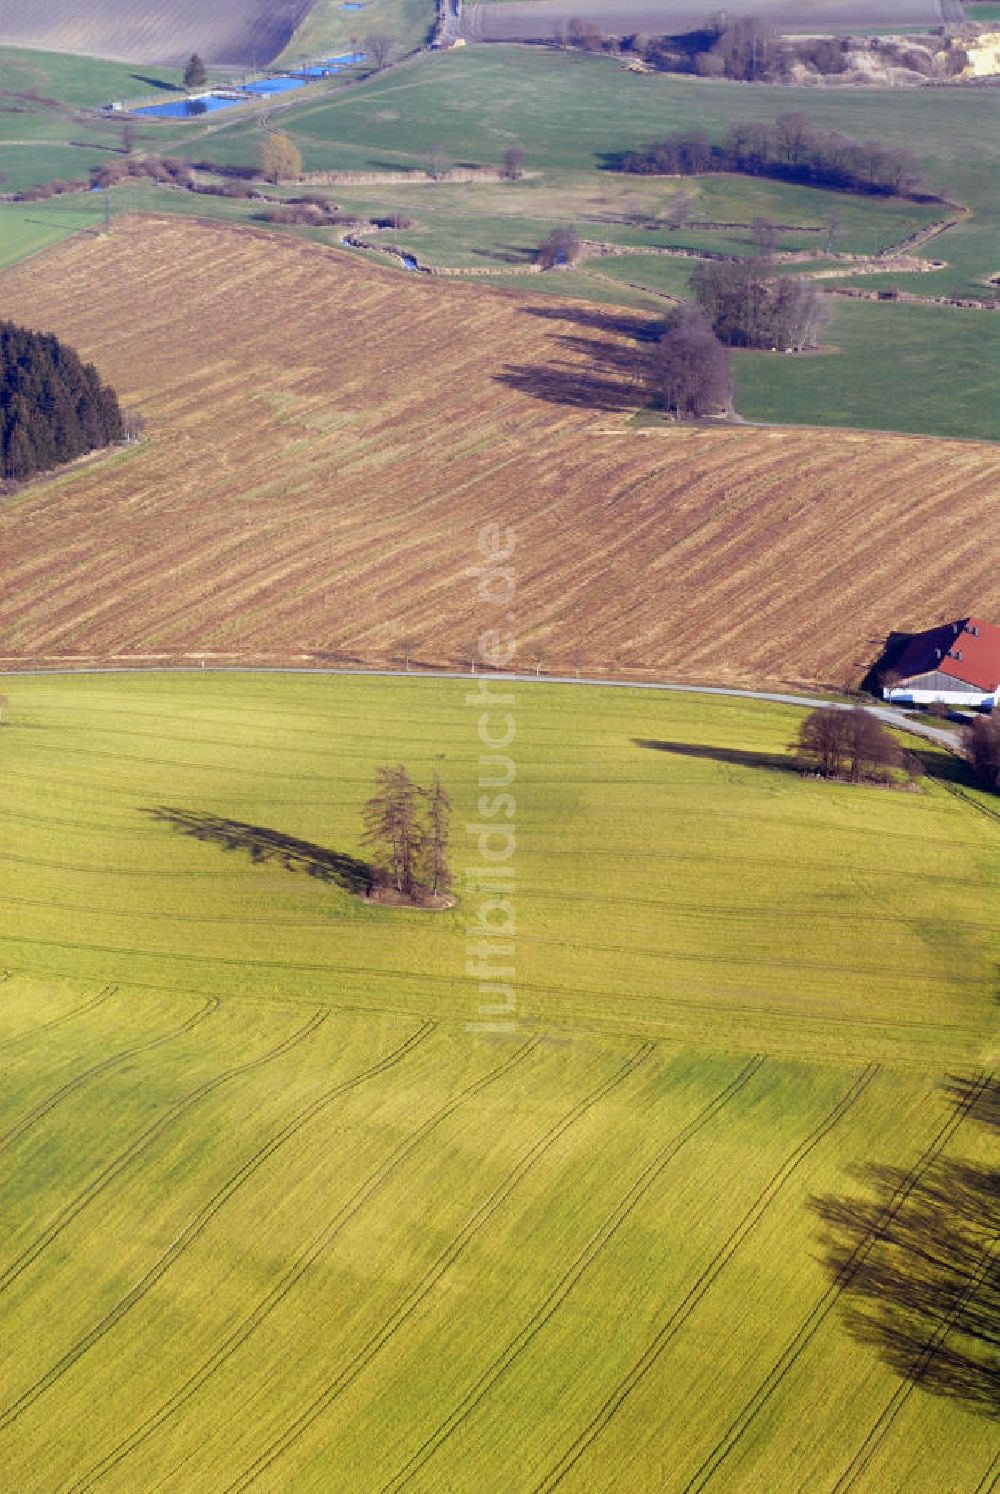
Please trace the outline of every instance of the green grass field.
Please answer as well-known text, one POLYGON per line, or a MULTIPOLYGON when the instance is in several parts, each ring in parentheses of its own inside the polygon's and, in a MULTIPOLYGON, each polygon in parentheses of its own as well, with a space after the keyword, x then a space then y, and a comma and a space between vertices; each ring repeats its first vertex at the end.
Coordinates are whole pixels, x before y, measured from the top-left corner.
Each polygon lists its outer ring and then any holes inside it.
POLYGON ((69 235, 97 225, 103 218, 103 201, 97 194, 68 196, 41 203, 0 205, 0 268, 60 242, 69 235))
POLYGON ((169 98, 169 91, 181 87, 180 70, 146 67, 63 53, 38 51, 12 47, 0 47, 0 89, 3 97, 19 96, 30 105, 33 94, 40 100, 53 100, 70 107, 97 108, 112 99, 133 100, 139 96, 160 93, 169 98))
POLYGON ((889 427, 907 432, 996 439, 996 414, 1000 400, 1000 323, 995 315, 947 307, 906 304, 878 304, 837 300, 831 325, 823 332, 823 342, 835 351, 792 357, 779 354, 739 352, 732 357, 738 409, 748 419, 880 429, 889 427))
POLYGON ((426 45, 430 40, 435 24, 434 0, 364 0, 361 11, 345 10, 341 0, 317 0, 283 52, 274 65, 293 65, 302 59, 323 55, 337 55, 352 49, 352 42, 362 43, 365 36, 377 33, 392 37, 394 55, 401 56, 426 45))
MULTIPOLYGON (((516 141, 526 150, 528 167, 544 173, 550 189, 578 188, 588 181, 593 188, 615 190, 616 180, 595 170, 604 155, 643 146, 673 129, 701 126, 718 139, 735 119, 772 119, 784 111, 804 110, 817 126, 912 149, 934 189, 969 205, 974 216, 935 242, 927 256, 949 259, 975 284, 995 269, 987 235, 997 229, 999 211, 993 182, 998 152, 989 125, 997 107, 988 92, 949 90, 876 90, 823 91, 760 87, 749 90, 665 75, 638 77, 625 73, 612 59, 554 52, 542 48, 489 47, 421 58, 326 100, 290 106, 281 117, 302 147, 310 169, 377 169, 424 166, 432 146, 443 145, 454 160, 498 163, 508 145, 516 141)), ((863 216, 882 207, 846 196, 754 182, 753 190, 771 192, 768 210, 785 221, 797 221, 808 200, 833 199, 841 214, 863 216)), ((211 154, 221 160, 252 160, 258 126, 245 119, 213 131, 211 154)), ((649 190, 650 183, 637 178, 625 185, 634 194, 649 190)), ((698 190, 716 190, 706 182, 698 190)))
POLYGON ((462 681, 180 675, 9 679, 0 740, 3 926, 0 936, 0 1136, 10 1186, 0 1220, 0 1460, 6 1486, 30 1494, 57 1489, 481 1490, 826 1489, 859 1458, 858 1490, 933 1492, 981 1487, 996 1446, 989 1422, 952 1398, 911 1391, 844 1327, 839 1294, 819 1261, 813 1194, 854 1190, 850 1167, 877 1162, 919 1171, 932 1155, 986 1157, 980 1128, 949 1111, 937 1087, 945 1073, 972 1074, 997 1062, 992 977, 997 828, 984 795, 957 796, 934 775, 916 792, 848 788, 804 779, 783 764, 799 712, 754 701, 539 685, 515 686, 515 1010, 504 1031, 484 1031, 466 943, 482 903, 465 873, 479 858, 465 825, 479 821, 478 714, 462 681), (403 759, 419 779, 439 769, 454 798, 458 904, 440 915, 373 907, 331 883, 246 854, 257 826, 353 857, 374 766, 403 759), (235 823, 195 839, 147 813, 158 805, 235 823))
MULTIPOLYGON (((993 272, 1000 217, 994 184, 997 160, 993 94, 982 90, 808 90, 732 87, 673 76, 635 77, 607 58, 528 47, 487 47, 415 58, 363 83, 316 85, 305 98, 269 109, 269 122, 286 128, 301 150, 306 171, 361 170, 374 173, 425 170, 433 147, 442 146, 453 162, 497 165, 512 142, 526 149, 527 176, 518 183, 401 184, 331 187, 328 194, 345 210, 378 216, 396 209, 415 223, 391 237, 426 265, 489 273, 489 284, 523 291, 526 282, 509 271, 528 264, 538 243, 556 222, 574 223, 582 236, 633 248, 666 247, 744 254, 751 248, 746 227, 700 227, 699 222, 740 225, 762 216, 779 223, 780 250, 826 249, 831 237, 835 252, 873 254, 949 213, 942 205, 887 201, 730 176, 688 180, 628 177, 601 169, 605 159, 679 127, 702 125, 717 139, 734 120, 803 109, 818 126, 913 149, 934 188, 971 209, 958 226, 930 240, 920 252, 944 266, 931 274, 854 275, 843 285, 897 284, 917 295, 980 294, 993 272), (692 223, 681 229, 645 226, 641 218, 662 220, 681 187, 692 195, 692 223)), ((750 417, 973 436, 994 435, 995 405, 988 373, 995 329, 942 309, 866 307, 837 309, 838 355, 806 375, 759 360, 738 360, 743 413, 750 417)), ((9 188, 16 190, 55 176, 82 176, 120 142, 118 124, 27 98, 29 86, 81 104, 124 93, 141 76, 133 70, 43 54, 11 54, 8 71, 21 90, 16 113, 0 116, 9 188)), ((639 255, 617 262, 606 259, 546 288, 609 304, 657 308, 663 295, 684 295, 691 263, 639 255)), ((139 150, 240 165, 256 164, 265 129, 255 108, 188 124, 140 124, 139 150)), ((259 205, 131 187, 114 190, 116 213, 134 207, 259 223, 259 205)), ((86 207, 43 216, 0 204, 4 264, 77 226, 86 207)), ((325 49, 307 28, 343 24, 351 35, 374 24, 374 15, 336 12, 329 6, 317 9, 295 45, 301 55, 325 49)), ((333 242, 333 231, 290 230, 333 242)))

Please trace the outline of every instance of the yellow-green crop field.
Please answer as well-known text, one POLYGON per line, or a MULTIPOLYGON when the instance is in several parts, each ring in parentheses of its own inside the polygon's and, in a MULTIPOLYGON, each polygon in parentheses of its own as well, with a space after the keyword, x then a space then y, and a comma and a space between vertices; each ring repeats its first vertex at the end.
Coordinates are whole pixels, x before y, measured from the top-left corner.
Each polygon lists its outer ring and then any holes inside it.
MULTIPOLYGON (((976 1106, 944 1095, 947 1075, 981 1086, 998 1059, 993 983, 998 829, 984 796, 958 795, 934 773, 915 791, 854 788, 805 779, 782 762, 801 712, 753 700, 538 684, 513 685, 514 828, 514 1018, 484 1021, 467 947, 483 901, 464 873, 480 861, 466 825, 482 822, 477 707, 457 680, 182 674, 9 679, 0 739, 0 1167, 0 1485, 6 1491, 435 1491, 858 1490, 937 1494, 994 1487, 998 1429, 958 1378, 939 1394, 895 1372, 844 1316, 855 1278, 826 1266, 816 1197, 858 1193, 857 1168, 898 1168, 900 1210, 934 1165, 990 1157, 976 1106), (403 760, 419 780, 438 769, 455 802, 456 905, 441 914, 371 905, 347 889, 375 765, 403 760)), ((967 1307, 989 1271, 988 1252, 968 1278, 967 1307)), ((930 1348, 953 1348, 950 1309, 930 1348)))

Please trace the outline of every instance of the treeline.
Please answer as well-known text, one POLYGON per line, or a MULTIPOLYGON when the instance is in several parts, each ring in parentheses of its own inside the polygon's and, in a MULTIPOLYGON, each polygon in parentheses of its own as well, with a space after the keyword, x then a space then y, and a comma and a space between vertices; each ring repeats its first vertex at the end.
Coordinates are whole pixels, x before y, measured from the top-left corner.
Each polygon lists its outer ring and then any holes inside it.
POLYGON ((722 145, 714 144, 704 130, 677 131, 641 151, 626 151, 614 162, 620 170, 635 174, 701 175, 712 172, 731 172, 776 178, 801 184, 872 194, 914 196, 923 184, 911 152, 874 139, 859 142, 840 132, 818 130, 804 113, 783 113, 774 122, 748 121, 734 123, 722 145))
POLYGON ((94 365, 82 362, 77 353, 51 334, 35 332, 8 322, 0 322, 0 444, 3 478, 19 482, 124 437, 123 417, 114 391, 103 383, 94 365))

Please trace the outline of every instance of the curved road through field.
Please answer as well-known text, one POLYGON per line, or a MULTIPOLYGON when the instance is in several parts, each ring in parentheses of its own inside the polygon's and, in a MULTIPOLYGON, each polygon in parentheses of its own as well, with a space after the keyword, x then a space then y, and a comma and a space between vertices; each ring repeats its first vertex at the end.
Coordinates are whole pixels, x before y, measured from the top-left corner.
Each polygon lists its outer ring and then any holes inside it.
MULTIPOLYGON (((521 683, 550 684, 702 694, 753 699, 810 708, 833 705, 838 709, 851 709, 855 703, 797 694, 708 685, 636 681, 606 678, 426 669, 398 669, 272 666, 245 667, 235 664, 204 669, 198 666, 155 666, 147 668, 96 666, 72 670, 44 669, 3 670, 0 677, 95 674, 222 673, 280 674, 398 678, 438 678, 474 681, 486 680, 499 684, 521 683)), ((863 707, 887 724, 957 751, 957 728, 933 726, 911 720, 906 713, 893 707, 872 704, 863 707)))

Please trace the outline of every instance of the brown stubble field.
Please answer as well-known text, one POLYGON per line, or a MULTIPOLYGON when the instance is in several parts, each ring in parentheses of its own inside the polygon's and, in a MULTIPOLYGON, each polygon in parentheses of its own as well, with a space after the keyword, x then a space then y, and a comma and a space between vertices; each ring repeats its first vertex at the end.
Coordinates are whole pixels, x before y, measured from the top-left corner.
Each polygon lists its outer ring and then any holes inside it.
POLYGON ((626 428, 639 399, 627 371, 636 325, 628 313, 408 276, 311 244, 192 222, 134 218, 116 224, 110 236, 84 236, 0 275, 0 315, 55 332, 77 346, 148 420, 148 442, 17 494, 0 506, 2 667, 107 661, 184 662, 203 652, 240 662, 398 664, 405 650, 421 663, 464 665, 480 630, 497 619, 475 596, 476 536, 488 520, 516 530, 515 666, 738 682, 839 684, 861 674, 885 632, 973 612, 997 615, 999 597, 989 540, 1000 460, 987 443, 806 430, 626 428))
POLYGON ((0 6, 0 44, 81 54, 147 65, 181 66, 195 50, 209 63, 236 65, 264 65, 278 55, 311 5, 303 2, 278 6, 271 0, 168 0, 102 0, 101 5, 89 5, 78 0, 33 0, 29 3, 0 6))

